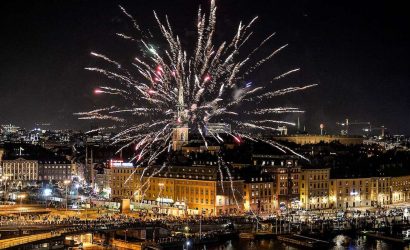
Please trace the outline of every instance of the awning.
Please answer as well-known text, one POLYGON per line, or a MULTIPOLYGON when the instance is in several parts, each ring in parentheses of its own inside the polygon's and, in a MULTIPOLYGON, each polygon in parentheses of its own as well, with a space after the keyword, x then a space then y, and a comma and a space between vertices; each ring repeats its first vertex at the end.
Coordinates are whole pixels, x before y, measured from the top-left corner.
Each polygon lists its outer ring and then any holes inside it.
POLYGON ((174 203, 173 199, 167 198, 160 198, 159 196, 156 200, 156 202, 163 203, 174 203))

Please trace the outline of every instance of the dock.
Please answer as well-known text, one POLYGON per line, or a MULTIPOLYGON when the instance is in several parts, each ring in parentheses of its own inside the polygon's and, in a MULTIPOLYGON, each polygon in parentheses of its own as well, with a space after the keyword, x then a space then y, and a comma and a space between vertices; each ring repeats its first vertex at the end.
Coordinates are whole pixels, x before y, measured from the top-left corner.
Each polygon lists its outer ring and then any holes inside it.
POLYGON ((382 233, 370 231, 361 232, 363 233, 361 234, 375 239, 379 239, 388 241, 396 243, 399 243, 406 244, 410 242, 410 238, 399 237, 391 235, 387 235, 382 233))

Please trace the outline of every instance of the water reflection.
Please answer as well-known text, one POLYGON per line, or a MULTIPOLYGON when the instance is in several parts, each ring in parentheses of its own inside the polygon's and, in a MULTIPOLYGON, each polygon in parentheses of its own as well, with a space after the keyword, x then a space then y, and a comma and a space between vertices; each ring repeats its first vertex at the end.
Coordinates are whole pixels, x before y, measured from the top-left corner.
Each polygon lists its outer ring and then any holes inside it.
MULTIPOLYGON (((351 238, 345 235, 337 235, 332 241, 335 245, 328 249, 335 250, 366 250, 370 249, 375 250, 410 250, 410 246, 397 245, 389 243, 384 241, 376 240, 369 238, 365 236, 360 236, 356 238, 351 238)), ((240 239, 228 241, 218 246, 209 246, 205 248, 201 248, 199 249, 214 250, 266 250, 270 249, 279 250, 298 250, 304 248, 285 244, 280 242, 276 240, 253 240, 240 239)))

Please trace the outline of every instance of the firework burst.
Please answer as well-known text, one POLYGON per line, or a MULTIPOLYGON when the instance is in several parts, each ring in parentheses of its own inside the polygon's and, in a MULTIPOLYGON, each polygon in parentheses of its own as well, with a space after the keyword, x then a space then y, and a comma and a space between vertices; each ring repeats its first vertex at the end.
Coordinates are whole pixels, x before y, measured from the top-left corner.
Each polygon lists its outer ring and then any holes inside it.
MULTIPOLYGON (((118 128, 124 128, 114 136, 113 143, 121 145, 120 149, 134 145, 136 153, 132 160, 139 166, 149 167, 160 154, 171 150, 173 129, 177 127, 188 126, 190 130, 201 135, 206 146, 209 142, 205 134, 207 124, 221 120, 232 125, 232 131, 228 134, 238 141, 244 138, 256 141, 262 141, 281 150, 291 150, 275 142, 254 136, 260 131, 275 131, 278 124, 295 125, 292 123, 276 119, 278 114, 304 112, 296 107, 260 107, 260 103, 282 95, 313 87, 317 84, 289 87, 282 89, 275 89, 272 81, 283 78, 300 70, 293 69, 276 76, 265 84, 258 84, 251 82, 252 72, 283 50, 287 44, 275 49, 262 58, 254 58, 258 51, 274 37, 274 32, 246 54, 242 52, 244 45, 248 44, 253 34, 252 27, 257 19, 256 17, 246 24, 240 22, 232 39, 215 44, 216 7, 215 0, 211 0, 209 13, 204 13, 199 7, 196 25, 197 37, 193 51, 185 49, 169 22, 168 17, 161 19, 153 12, 161 35, 155 38, 149 30, 144 30, 126 10, 120 6, 121 11, 131 20, 137 35, 117 33, 118 37, 137 43, 139 54, 135 56, 129 70, 118 62, 100 53, 92 52, 91 55, 106 62, 109 66, 105 67, 90 67, 85 69, 102 74, 118 83, 117 87, 100 86, 94 94, 106 94, 119 96, 127 102, 128 106, 111 106, 77 114, 82 119, 90 119, 111 120, 120 124, 118 128), (160 42, 167 44, 162 47, 155 46, 160 42), (240 112, 236 111, 241 104, 240 112)), ((211 138, 219 143, 224 142, 220 135, 211 133, 211 138)), ((225 165, 223 159, 219 158, 219 169, 225 165)))

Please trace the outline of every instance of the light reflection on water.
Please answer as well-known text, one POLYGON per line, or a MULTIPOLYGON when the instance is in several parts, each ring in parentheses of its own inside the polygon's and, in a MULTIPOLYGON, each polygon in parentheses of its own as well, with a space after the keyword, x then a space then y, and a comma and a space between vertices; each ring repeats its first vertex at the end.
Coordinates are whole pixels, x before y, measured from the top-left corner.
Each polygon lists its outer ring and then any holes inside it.
MULTIPOLYGON (((410 246, 397 245, 386 242, 385 241, 369 239, 368 237, 364 236, 360 236, 356 238, 352 239, 349 236, 340 235, 335 237, 332 241, 335 245, 328 249, 335 250, 378 250, 410 250, 410 246)), ((197 249, 216 250, 266 250, 270 249, 281 250, 298 250, 303 248, 285 244, 280 242, 276 240, 253 240, 239 239, 237 240, 228 241, 218 246, 209 246, 205 248, 199 248, 197 249)))

